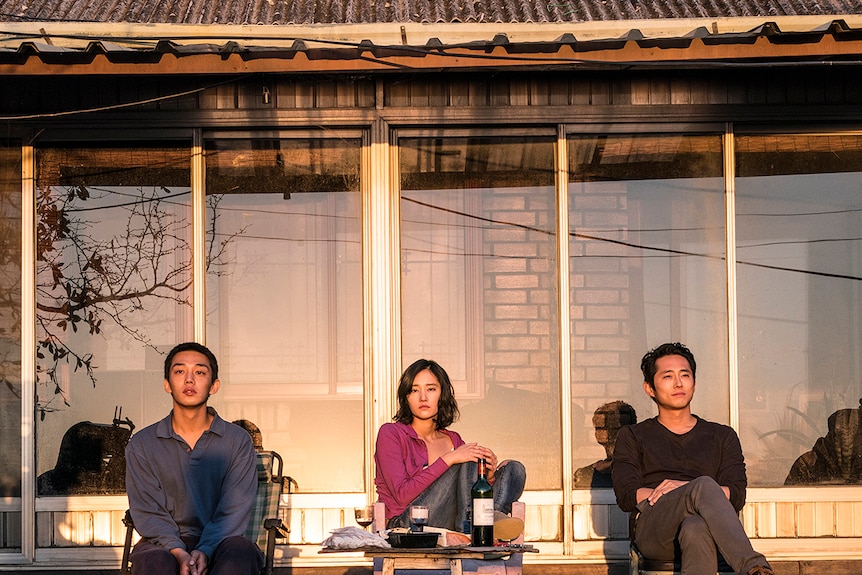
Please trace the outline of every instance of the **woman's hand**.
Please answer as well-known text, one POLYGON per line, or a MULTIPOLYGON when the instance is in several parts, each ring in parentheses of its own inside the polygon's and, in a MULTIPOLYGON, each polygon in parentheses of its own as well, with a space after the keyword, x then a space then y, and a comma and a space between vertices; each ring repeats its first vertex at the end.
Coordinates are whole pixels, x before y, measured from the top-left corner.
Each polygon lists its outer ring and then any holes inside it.
POLYGON ((486 447, 482 446, 477 443, 465 443, 456 449, 442 456, 448 465, 473 461, 477 461, 484 458, 488 464, 488 478, 490 480, 497 465, 497 458, 493 451, 486 447))

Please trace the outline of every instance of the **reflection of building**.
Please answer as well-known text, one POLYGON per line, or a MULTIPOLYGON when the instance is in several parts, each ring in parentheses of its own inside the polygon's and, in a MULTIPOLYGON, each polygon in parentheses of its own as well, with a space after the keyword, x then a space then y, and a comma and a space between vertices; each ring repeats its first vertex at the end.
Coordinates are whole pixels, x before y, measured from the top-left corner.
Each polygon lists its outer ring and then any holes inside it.
POLYGON ((0 500, 2 569, 56 564, 111 568, 117 564, 115 524, 126 504, 123 496, 49 496, 38 491, 37 477, 55 465, 64 431, 79 421, 99 421, 118 404, 141 426, 165 413, 159 359, 177 340, 195 337, 214 347, 224 367, 222 391, 212 400, 225 418, 253 420, 304 490, 293 495, 292 566, 332 566, 316 546, 353 506, 371 497, 373 431, 392 416, 393 385, 404 363, 429 356, 448 367, 466 413, 457 430, 524 461, 529 469, 527 538, 541 542, 543 563, 624 561, 626 528, 608 493, 571 487, 575 456, 596 449, 591 439, 569 448, 569 438, 587 436, 579 416, 612 399, 628 400, 648 418, 636 362, 654 343, 679 336, 700 358, 696 413, 738 429, 754 479, 742 519, 762 550, 790 561, 841 557, 862 544, 855 487, 779 488, 802 447, 784 435, 761 436, 785 415, 791 388, 805 392, 791 407, 822 422, 829 398, 860 395, 859 257, 862 90, 858 90, 861 18, 854 3, 836 15, 812 0, 782 8, 813 16, 774 16, 771 3, 751 0, 742 19, 725 3, 670 3, 660 15, 649 2, 343 2, 339 13, 301 13, 326 3, 191 4, 102 2, 22 3, 0 0, 0 120, 1 300, 16 347, 2 405, 20 419, 22 453, 2 460, 21 495, 0 500))

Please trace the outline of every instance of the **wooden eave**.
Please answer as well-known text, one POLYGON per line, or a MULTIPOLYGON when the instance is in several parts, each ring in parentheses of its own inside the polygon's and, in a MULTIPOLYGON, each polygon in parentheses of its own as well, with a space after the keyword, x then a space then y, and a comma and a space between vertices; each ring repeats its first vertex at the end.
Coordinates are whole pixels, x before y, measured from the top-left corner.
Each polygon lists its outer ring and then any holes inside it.
POLYGON ((745 32, 717 32, 701 26, 684 35, 646 36, 638 29, 630 29, 621 37, 580 39, 573 34, 565 33, 552 40, 511 41, 506 34, 497 34, 491 39, 448 44, 434 37, 422 45, 380 44, 367 40, 318 41, 299 39, 263 42, 259 39, 229 40, 222 43, 187 41, 182 44, 164 37, 144 47, 104 40, 90 41, 83 47, 25 38, 12 49, 8 40, 0 44, 0 75, 145 75, 287 73, 291 74, 468 71, 484 69, 522 70, 651 68, 672 66, 699 67, 782 64, 859 64, 862 53, 862 28, 851 28, 844 20, 837 20, 813 30, 783 31, 777 24, 768 22, 745 32))

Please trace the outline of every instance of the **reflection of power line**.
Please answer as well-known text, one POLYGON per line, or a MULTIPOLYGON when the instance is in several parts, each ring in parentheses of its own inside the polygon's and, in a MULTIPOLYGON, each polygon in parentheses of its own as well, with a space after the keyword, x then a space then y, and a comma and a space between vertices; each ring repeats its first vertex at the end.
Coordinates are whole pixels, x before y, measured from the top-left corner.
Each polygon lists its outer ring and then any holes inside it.
MULTIPOLYGON (((710 259, 718 261, 726 261, 726 256, 702 253, 665 247, 652 246, 597 236, 574 231, 569 231, 569 237, 606 243, 640 250, 656 252, 664 255, 683 256, 710 259)), ((403 197, 402 199, 430 208, 472 219, 500 225, 508 226, 549 235, 555 235, 554 232, 513 222, 508 222, 471 214, 461 211, 434 205, 411 198, 403 197)), ((736 264, 746 266, 824 277, 862 281, 862 277, 845 274, 840 274, 765 264, 737 260, 736 264)), ((569 258, 598 257, 590 256, 573 255, 569 258)), ((601 257, 618 258, 621 256, 607 255, 601 257)), ((504 257, 495 254, 484 257, 504 257)), ((628 256, 636 259, 642 256, 628 256)))
POLYGON ((797 273, 821 277, 841 279, 846 279, 856 281, 862 281, 862 277, 845 274, 832 273, 781 266, 751 262, 737 261, 737 265, 742 265, 762 268, 780 271, 797 273))
POLYGON ((753 212, 751 213, 737 212, 736 216, 737 218, 742 217, 793 217, 812 216, 829 215, 855 213, 862 212, 862 209, 843 209, 841 210, 837 210, 813 212, 778 213, 759 213, 753 212))
MULTIPOLYGON (((306 237, 296 238, 255 235, 244 234, 240 236, 236 236, 236 240, 245 240, 247 239, 265 241, 299 243, 319 243, 342 244, 354 244, 361 245, 361 239, 356 240, 337 238, 310 238, 306 237)), ((213 237, 232 237, 228 234, 216 233, 213 237)))
POLYGON ((509 259, 536 260, 547 260, 551 258, 544 256, 527 256, 519 254, 515 255, 498 254, 476 253, 457 252, 455 251, 408 248, 404 248, 402 252, 419 253, 433 255, 437 255, 461 257, 479 257, 486 258, 509 259))
POLYGON ((862 240, 862 237, 850 237, 846 238, 827 238, 800 240, 791 240, 768 242, 749 243, 742 245, 737 245, 738 250, 771 246, 804 245, 823 243, 850 242, 858 241, 862 240))

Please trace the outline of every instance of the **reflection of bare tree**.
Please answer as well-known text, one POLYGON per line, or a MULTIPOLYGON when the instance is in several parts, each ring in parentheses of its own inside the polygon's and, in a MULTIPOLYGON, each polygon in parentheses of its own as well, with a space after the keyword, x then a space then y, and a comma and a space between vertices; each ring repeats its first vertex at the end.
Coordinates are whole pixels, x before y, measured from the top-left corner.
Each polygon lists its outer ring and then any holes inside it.
MULTIPOLYGON (((141 187, 129 195, 88 188, 84 185, 48 187, 39 191, 36 202, 37 216, 37 319, 39 338, 37 343, 38 373, 41 382, 53 388, 47 397, 37 397, 37 404, 41 417, 57 408, 51 404, 59 397, 68 406, 58 370, 64 363, 76 372, 83 371, 95 387, 96 379, 93 355, 80 350, 70 335, 82 332, 98 337, 106 319, 143 346, 154 346, 147 332, 128 321, 133 314, 140 314, 161 299, 189 306, 192 266, 189 222, 177 208, 176 196, 166 187, 141 187), (105 234, 98 226, 108 212, 122 215, 111 227, 119 232, 105 234)), ((217 244, 211 235, 207 249, 207 268, 219 266, 227 244, 242 231, 222 237, 217 244)), ((207 200, 216 218, 219 197, 211 197, 207 200)))
MULTIPOLYGON (((4 190, 0 194, 0 384, 13 393, 15 397, 20 398, 20 345, 21 257, 20 240, 21 236, 20 217, 20 191, 16 190, 11 193, 4 190)), ((0 175, 0 184, 4 183, 4 179, 0 175)))

